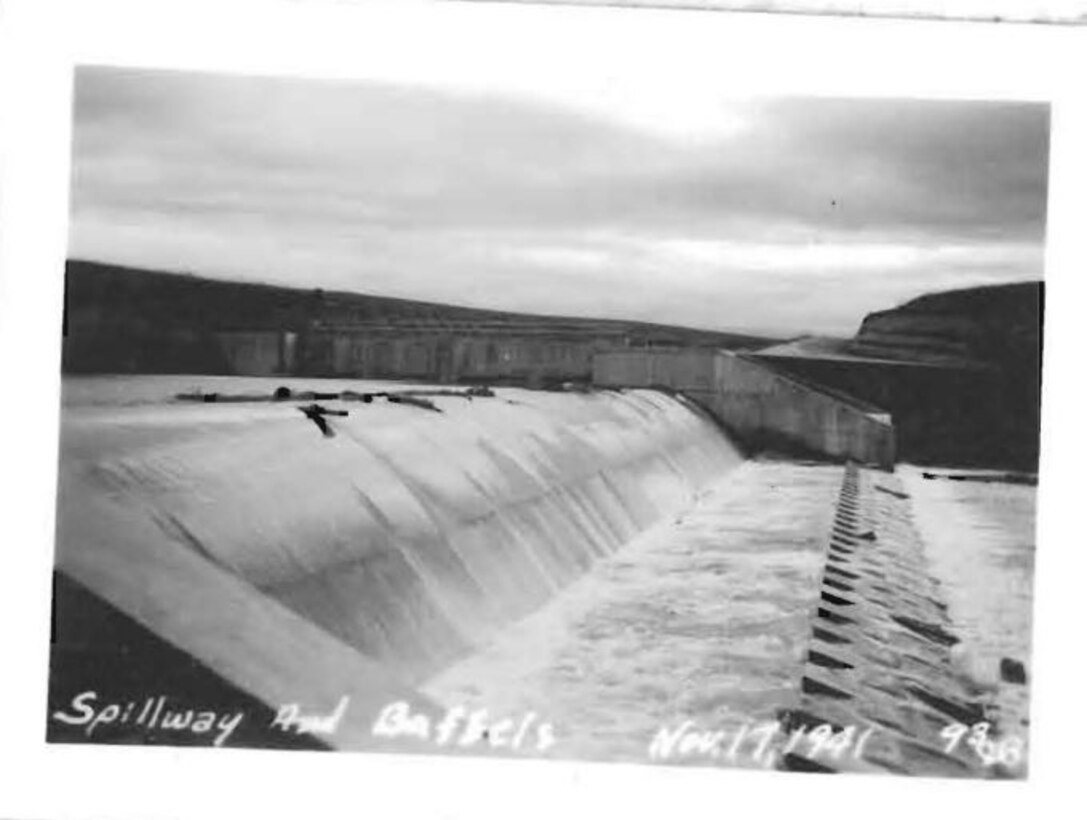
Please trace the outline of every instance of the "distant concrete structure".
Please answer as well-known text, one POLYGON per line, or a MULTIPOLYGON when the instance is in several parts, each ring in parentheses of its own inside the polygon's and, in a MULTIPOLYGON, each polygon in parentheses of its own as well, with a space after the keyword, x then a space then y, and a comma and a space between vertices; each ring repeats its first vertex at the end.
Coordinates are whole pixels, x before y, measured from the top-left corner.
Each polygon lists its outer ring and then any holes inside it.
POLYGON ((299 374, 372 379, 416 379, 439 383, 472 382, 478 383, 499 382, 541 387, 570 381, 588 383, 592 375, 592 359, 596 352, 624 347, 627 343, 624 333, 600 331, 589 333, 575 327, 566 332, 551 326, 512 326, 482 322, 444 323, 441 328, 415 322, 388 322, 363 325, 323 326, 312 329, 305 336, 304 349, 296 367, 299 374))
POLYGON ((718 351, 695 349, 631 349, 633 350, 602 352, 593 359, 593 385, 605 387, 656 387, 693 394, 713 391, 715 383, 715 360, 718 351))
POLYGON ((292 332, 268 331, 224 331, 216 334, 224 356, 230 367, 233 374, 258 376, 285 375, 293 373, 295 368, 295 354, 297 334, 292 332))
POLYGON ((603 387, 657 387, 679 391, 700 404, 749 447, 756 449, 799 449, 841 460, 849 460, 891 469, 895 461, 895 435, 890 414, 844 395, 811 386, 744 355, 722 350, 628 350, 599 353, 593 361, 593 384, 603 387))

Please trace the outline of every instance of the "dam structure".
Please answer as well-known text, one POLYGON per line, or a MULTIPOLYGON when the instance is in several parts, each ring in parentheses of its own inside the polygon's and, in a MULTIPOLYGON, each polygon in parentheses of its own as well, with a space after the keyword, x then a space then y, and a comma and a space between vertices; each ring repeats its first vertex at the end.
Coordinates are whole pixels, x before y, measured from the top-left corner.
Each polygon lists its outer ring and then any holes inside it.
POLYGON ((216 402, 174 399, 192 381, 171 376, 67 379, 58 498, 56 616, 48 735, 55 742, 214 744, 214 736, 120 720, 73 724, 83 709, 116 707, 142 716, 148 698, 160 697, 171 715, 233 710, 246 717, 222 743, 250 747, 521 754, 485 740, 444 744, 408 725, 436 727, 451 714, 489 714, 494 726, 520 720, 546 721, 549 741, 530 753, 559 758, 697 763, 817 771, 857 770, 969 776, 1018 776, 1016 765, 986 764, 966 746, 945 755, 945 729, 1016 717, 1011 736, 1023 735, 1024 705, 1006 693, 1022 684, 983 685, 962 671, 948 599, 926 560, 901 476, 879 460, 758 457, 705 408, 683 394, 640 388, 564 393, 508 388, 474 394, 420 387, 400 399, 387 383, 318 382, 326 397, 328 436, 304 414, 312 381, 287 382, 294 399, 253 400, 270 382, 202 378, 216 402), (658 737, 686 725, 723 736, 774 728, 767 748, 667 751, 658 737), (284 729, 283 708, 335 716, 334 732, 300 732, 284 729), (854 744, 834 755, 817 740, 822 725, 854 744), (242 386, 254 392, 237 402, 223 399, 242 386), (111 402, 107 387, 129 397, 124 407, 111 402), (140 389, 119 389, 116 378, 136 380, 140 389))
POLYGON ((530 383, 464 387, 450 381, 274 374, 66 375, 63 381, 50 687, 46 734, 51 743, 91 742, 486 755, 772 769, 1008 778, 1025 777, 1028 748, 1034 485, 998 471, 909 464, 897 447, 894 416, 878 406, 751 352, 708 345, 593 348, 585 378, 548 391, 530 383))

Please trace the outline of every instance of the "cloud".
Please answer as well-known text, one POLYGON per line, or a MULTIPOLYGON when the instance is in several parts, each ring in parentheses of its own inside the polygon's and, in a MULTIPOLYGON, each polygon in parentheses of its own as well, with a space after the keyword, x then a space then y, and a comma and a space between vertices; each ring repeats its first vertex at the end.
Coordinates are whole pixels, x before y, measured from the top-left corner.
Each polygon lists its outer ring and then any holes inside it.
POLYGON ((488 91, 477 84, 314 81, 83 68, 76 80, 71 255, 208 274, 552 313, 616 316, 748 330, 852 332, 864 314, 930 289, 1040 276, 1045 219, 1048 107, 1036 104, 816 99, 728 100, 710 83, 681 89, 669 103, 660 79, 640 97, 628 82, 617 96, 557 89, 515 93, 509 81, 488 91), (664 129, 651 122, 654 105, 662 118, 674 113, 679 124, 664 129))

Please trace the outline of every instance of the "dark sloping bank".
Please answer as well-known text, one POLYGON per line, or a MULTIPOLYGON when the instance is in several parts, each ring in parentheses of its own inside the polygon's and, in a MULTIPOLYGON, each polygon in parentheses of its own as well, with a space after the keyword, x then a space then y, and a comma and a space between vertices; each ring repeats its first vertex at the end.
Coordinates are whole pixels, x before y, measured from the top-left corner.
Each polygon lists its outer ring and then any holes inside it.
POLYGON ((746 335, 618 320, 523 314, 361 294, 228 281, 70 260, 66 266, 64 370, 70 373, 191 373, 237 375, 290 375, 538 385, 589 380, 593 352, 631 345, 707 346, 728 348, 765 346, 770 340, 746 335))
POLYGON ((1037 471, 1039 439, 1044 288, 1042 281, 974 288, 926 295, 895 308, 867 315, 853 340, 803 339, 757 351, 755 355, 805 380, 840 390, 888 410, 893 415, 900 459, 920 463, 1037 471))

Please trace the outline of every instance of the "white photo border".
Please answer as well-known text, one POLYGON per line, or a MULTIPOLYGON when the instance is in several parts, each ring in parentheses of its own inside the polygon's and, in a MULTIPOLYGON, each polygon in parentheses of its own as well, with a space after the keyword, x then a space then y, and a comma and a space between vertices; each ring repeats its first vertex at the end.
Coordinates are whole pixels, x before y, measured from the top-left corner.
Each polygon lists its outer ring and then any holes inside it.
POLYGON ((0 634, 5 651, 0 680, 5 712, 0 732, 0 815, 8 817, 194 817, 591 817, 697 814, 821 815, 825 811, 878 811, 881 817, 946 816, 962 810, 977 818, 1024 816, 1032 812, 1075 813, 1080 756, 1076 705, 1084 670, 1078 605, 1087 564, 1076 517, 1084 440, 1076 404, 1078 388, 1087 204, 1087 29, 915 21, 885 21, 490 3, 373 2, 361 5, 245 0, 235 2, 120 0, 9 0, 0 11, 0 363, 8 396, 0 405, 0 498, 3 502, 0 634), (293 752, 47 745, 44 741, 57 447, 62 276, 66 247, 73 66, 95 64, 331 77, 367 76, 381 60, 407 73, 427 60, 495 72, 526 49, 550 49, 558 69, 588 78, 634 61, 675 60, 729 79, 744 94, 1030 100, 1051 102, 1052 142, 1046 261, 1045 359, 1036 600, 1031 772, 1026 783, 959 782, 891 777, 829 777, 644 766, 293 752))

